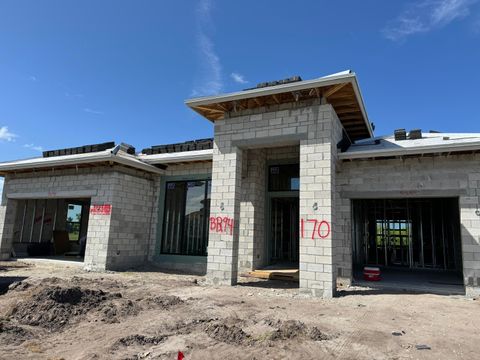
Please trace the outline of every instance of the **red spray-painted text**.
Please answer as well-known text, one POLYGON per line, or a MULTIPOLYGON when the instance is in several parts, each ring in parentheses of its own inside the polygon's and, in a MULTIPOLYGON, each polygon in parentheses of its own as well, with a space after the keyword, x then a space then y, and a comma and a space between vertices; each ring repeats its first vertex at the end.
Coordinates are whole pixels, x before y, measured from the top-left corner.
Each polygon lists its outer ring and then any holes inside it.
POLYGON ((106 204, 102 205, 91 205, 90 210, 90 214, 95 215, 110 215, 112 206, 109 204, 106 204))
POLYGON ((301 229, 301 237, 305 239, 305 223, 311 223, 313 224, 313 228, 311 232, 311 239, 315 241, 315 238, 325 239, 326 238, 330 235, 330 231, 331 231, 330 225, 327 221, 323 220, 319 221, 316 219, 308 219, 306 220, 302 218, 300 223, 301 229))
POLYGON ((235 219, 227 217, 223 217, 217 216, 219 217, 211 217, 209 218, 210 226, 210 230, 214 232, 220 233, 224 233, 232 235, 233 234, 234 220, 235 219))

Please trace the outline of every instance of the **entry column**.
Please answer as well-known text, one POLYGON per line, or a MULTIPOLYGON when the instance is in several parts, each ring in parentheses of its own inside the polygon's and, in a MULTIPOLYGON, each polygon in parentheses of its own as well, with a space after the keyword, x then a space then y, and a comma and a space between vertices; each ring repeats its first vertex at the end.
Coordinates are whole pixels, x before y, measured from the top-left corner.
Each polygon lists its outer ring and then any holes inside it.
POLYGON ((309 126, 309 140, 301 140, 300 147, 300 273, 300 289, 302 293, 318 297, 329 298, 333 297, 336 289, 336 277, 334 259, 335 215, 334 196, 336 144, 341 136, 341 128, 332 107, 327 104, 319 107, 316 122, 309 126))
POLYGON ((3 224, 0 229, 0 260, 5 260, 9 259, 12 251, 14 230, 15 218, 16 217, 17 201, 4 197, 3 203, 0 207, 0 224, 3 224))
POLYGON ((207 272, 207 282, 216 285, 233 285, 237 284, 238 270, 239 224, 241 189, 242 150, 236 147, 229 146, 230 141, 220 142, 226 144, 220 148, 215 140, 213 157, 211 203, 209 225, 209 238, 207 272))

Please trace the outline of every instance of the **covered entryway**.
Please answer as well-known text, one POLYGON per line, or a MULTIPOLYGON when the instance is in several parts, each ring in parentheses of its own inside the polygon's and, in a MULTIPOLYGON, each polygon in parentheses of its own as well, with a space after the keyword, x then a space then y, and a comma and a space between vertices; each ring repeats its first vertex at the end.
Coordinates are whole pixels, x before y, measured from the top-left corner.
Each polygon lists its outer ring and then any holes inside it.
POLYGON ((298 268, 299 258, 299 164, 295 162, 293 163, 275 163, 268 166, 268 173, 267 178, 268 190, 267 194, 269 226, 267 228, 267 240, 269 259, 269 265, 283 265, 288 268, 298 268))
POLYGON ((389 282, 408 288, 408 284, 417 287, 454 287, 463 286, 462 273, 462 253, 461 249, 459 207, 457 198, 427 198, 423 199, 375 199, 353 200, 353 260, 355 272, 355 281, 362 278, 361 271, 364 265, 379 266, 382 270, 383 276, 379 285, 389 282))
POLYGON ((271 199, 271 229, 270 264, 279 264, 277 263, 296 265, 298 268, 299 254, 299 201, 298 197, 275 197, 271 199))
POLYGON ((14 226, 13 241, 13 252, 16 257, 34 257, 83 261, 86 246, 90 204, 90 199, 24 199, 18 200, 17 212, 14 226))

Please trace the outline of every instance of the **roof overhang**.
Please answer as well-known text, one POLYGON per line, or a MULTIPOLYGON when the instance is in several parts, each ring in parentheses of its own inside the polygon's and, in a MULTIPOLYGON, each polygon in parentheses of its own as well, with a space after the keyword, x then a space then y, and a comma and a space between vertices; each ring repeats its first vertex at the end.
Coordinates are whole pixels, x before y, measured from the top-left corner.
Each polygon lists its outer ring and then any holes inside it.
POLYGON ((226 113, 272 105, 276 105, 318 98, 322 98, 333 106, 343 126, 352 140, 368 138, 373 136, 373 130, 366 111, 363 99, 355 73, 348 71, 320 78, 267 87, 251 89, 233 93, 197 98, 186 100, 185 104, 204 117, 212 121, 224 119, 226 113))
POLYGON ((143 162, 131 155, 127 154, 122 151, 118 151, 118 145, 116 148, 105 150, 104 151, 81 154, 29 159, 0 163, 0 175, 4 175, 8 173, 21 172, 46 169, 71 167, 91 165, 95 165, 103 163, 119 164, 139 170, 157 174, 162 174, 163 170, 149 164, 143 162))
POLYGON ((441 145, 419 146, 395 149, 385 149, 373 151, 374 150, 347 152, 337 154, 340 160, 370 159, 391 157, 414 156, 421 156, 427 154, 444 154, 480 151, 480 141, 478 142, 471 142, 463 144, 445 145, 441 145))
POLYGON ((137 156, 139 159, 148 164, 156 165, 159 164, 167 164, 182 163, 193 162, 212 161, 213 157, 213 149, 207 149, 203 150, 199 150, 179 152, 169 153, 165 153, 150 155, 141 154, 137 156))

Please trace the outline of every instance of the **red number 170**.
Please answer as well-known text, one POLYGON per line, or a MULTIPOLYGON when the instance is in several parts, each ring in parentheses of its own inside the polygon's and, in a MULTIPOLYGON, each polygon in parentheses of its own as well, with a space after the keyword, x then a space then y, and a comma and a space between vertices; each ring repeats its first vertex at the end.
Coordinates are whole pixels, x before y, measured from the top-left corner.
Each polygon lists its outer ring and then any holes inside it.
MULTIPOLYGON (((317 236, 322 239, 323 239, 329 236, 331 230, 330 228, 330 224, 326 221, 325 220, 319 221, 316 219, 307 219, 306 221, 314 224, 313 229, 311 235, 311 239, 314 240, 317 236)), ((305 236, 305 220, 301 218, 301 237, 304 238, 305 236)))

